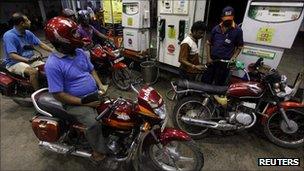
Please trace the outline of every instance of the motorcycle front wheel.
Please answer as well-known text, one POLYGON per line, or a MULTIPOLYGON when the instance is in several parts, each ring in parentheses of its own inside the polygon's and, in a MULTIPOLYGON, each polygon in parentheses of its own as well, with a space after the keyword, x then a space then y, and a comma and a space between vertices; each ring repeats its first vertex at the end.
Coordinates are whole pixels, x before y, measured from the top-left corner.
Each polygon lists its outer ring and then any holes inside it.
POLYGON ((287 117, 290 119, 290 123, 291 125, 289 129, 287 125, 281 114, 278 112, 274 113, 267 121, 264 127, 264 132, 266 136, 267 136, 269 140, 277 145, 287 148, 296 148, 300 147, 304 145, 304 113, 299 112, 292 110, 287 110, 286 113, 287 117))
POLYGON ((188 124, 181 120, 182 116, 185 116, 190 117, 194 119, 203 119, 210 118, 211 116, 211 112, 208 106, 204 106, 203 102, 203 98, 195 96, 189 96, 183 98, 179 101, 177 103, 174 108, 173 115, 173 124, 175 127, 180 129, 184 131, 190 135, 193 139, 201 139, 207 135, 208 133, 208 128, 192 125, 188 124))
POLYGON ((177 171, 175 170, 184 171, 197 171, 201 170, 204 164, 204 160, 203 155, 199 148, 197 147, 193 141, 172 141, 165 145, 165 146, 155 143, 148 144, 148 147, 145 147, 145 156, 147 156, 146 163, 152 163, 153 167, 158 170, 171 171, 177 171))
POLYGON ((116 86, 120 89, 125 91, 130 89, 131 83, 131 74, 129 70, 127 69, 129 68, 125 68, 121 69, 115 69, 112 74, 112 80, 115 85, 116 86))

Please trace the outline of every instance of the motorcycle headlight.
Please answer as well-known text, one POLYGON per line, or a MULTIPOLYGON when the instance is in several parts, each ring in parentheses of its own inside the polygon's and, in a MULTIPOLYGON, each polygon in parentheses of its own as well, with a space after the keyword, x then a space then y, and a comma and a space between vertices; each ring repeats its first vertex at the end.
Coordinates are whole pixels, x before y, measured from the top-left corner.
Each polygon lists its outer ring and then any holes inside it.
POLYGON ((164 103, 163 105, 159 107, 154 109, 154 112, 162 119, 164 119, 166 116, 166 107, 164 103))

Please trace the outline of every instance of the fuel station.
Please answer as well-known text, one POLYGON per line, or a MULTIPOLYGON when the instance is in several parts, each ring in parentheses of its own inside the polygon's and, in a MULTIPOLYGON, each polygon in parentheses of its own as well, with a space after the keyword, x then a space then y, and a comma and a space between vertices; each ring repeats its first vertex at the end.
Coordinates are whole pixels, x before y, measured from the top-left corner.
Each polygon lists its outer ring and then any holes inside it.
MULTIPOLYGON (((18 28, 26 33, 32 32, 37 43, 41 42, 50 47, 49 51, 40 46, 25 45, 26 37, 21 42, 27 51, 35 51, 34 56, 43 63, 37 69, 39 75, 37 79, 43 79, 43 85, 37 90, 31 85, 32 70, 29 76, 19 75, 2 63, 4 56, 0 58, 1 152, 1 170, 111 170, 123 171, 182 170, 289 170, 303 170, 304 124, 304 0, 63 0, 59 1, 45 0, 11 0, 0 2, 0 54, 15 54, 13 59, 24 54, 3 48, 9 43, 13 47, 17 41, 7 43, 4 39, 6 33, 13 30, 12 14, 19 11, 27 16, 27 21, 23 15, 19 14, 26 22, 20 20, 18 28), (236 28, 242 31, 242 41, 230 49, 240 52, 235 61, 225 58, 207 60, 207 51, 216 45, 206 43, 214 33, 214 27, 218 29, 219 40, 223 50, 229 32, 236 28), (227 78, 230 82, 220 85, 214 81, 210 83, 202 79, 209 66, 217 62, 226 62, 227 78), (79 27, 83 27, 77 19, 79 10, 88 11, 88 3, 95 16, 88 19, 89 28, 93 29, 92 37, 98 35, 96 42, 80 37, 79 27), (83 112, 77 115, 95 124, 92 129, 98 128, 106 129, 90 135, 95 138, 101 133, 104 137, 98 137, 98 145, 104 142, 105 154, 99 151, 103 146, 98 147, 86 140, 88 127, 79 120, 75 120, 76 112, 83 112), (249 75, 252 79, 248 81, 250 66, 262 58, 268 72, 249 75), (181 48, 185 52, 189 44, 189 56, 199 60, 199 64, 190 60, 179 59, 181 48), (190 35, 192 25, 201 20, 199 27, 205 29, 197 31, 199 36, 190 35), (188 72, 198 70, 194 78, 184 78, 182 62, 188 72), (223 18, 230 16, 236 25, 225 28, 223 18), (77 15, 70 18, 60 13, 67 8, 77 15), (34 28, 27 28, 22 22, 29 24, 28 19, 34 28), (49 83, 52 79, 53 86, 59 90, 53 90, 49 83), (50 33, 54 34, 54 39, 49 39, 50 33), (78 40, 74 45, 68 40, 78 40), (57 21, 52 24, 47 23, 53 19, 57 21), (290 165, 286 166, 284 161, 288 161, 290 165), (229 69, 230 63, 236 64, 229 69), (230 10, 223 12, 227 6, 230 10), (262 161, 273 161, 270 164, 262 161), (105 72, 98 71, 105 68, 105 72), (81 93, 73 95, 76 91, 81 93)), ((30 58, 25 61, 30 65, 34 60, 30 58)), ((10 39, 23 37, 23 33, 10 39)))

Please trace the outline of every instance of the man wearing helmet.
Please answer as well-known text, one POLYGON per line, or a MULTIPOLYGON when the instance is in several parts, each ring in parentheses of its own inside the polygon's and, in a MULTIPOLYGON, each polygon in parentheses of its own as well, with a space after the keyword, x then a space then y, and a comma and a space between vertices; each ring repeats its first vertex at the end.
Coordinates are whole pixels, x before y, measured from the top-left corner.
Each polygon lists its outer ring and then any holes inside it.
POLYGON ((111 41, 107 36, 101 33, 91 25, 89 24, 90 20, 89 12, 86 10, 80 10, 78 13, 78 21, 79 25, 77 31, 81 38, 87 38, 91 41, 93 41, 93 35, 95 35, 103 39, 105 39, 111 41))
POLYGON ((3 35, 4 51, 4 64, 9 71, 22 76, 27 75, 30 77, 30 82, 35 90, 39 89, 38 76, 38 71, 34 68, 44 63, 41 61, 37 61, 38 58, 33 58, 34 54, 33 50, 30 47, 39 45, 43 49, 52 53, 53 49, 48 46, 44 43, 39 40, 32 32, 28 30, 30 28, 31 24, 30 20, 24 14, 18 13, 13 13, 11 20, 14 25, 14 28, 8 31, 3 35))
POLYGON ((77 29, 77 24, 73 21, 64 17, 55 17, 50 20, 45 27, 46 38, 53 44, 57 51, 51 54, 46 62, 45 69, 48 82, 49 92, 53 94, 55 98, 63 103, 65 108, 69 114, 73 115, 78 121, 86 126, 85 136, 92 147, 93 151, 91 160, 100 161, 104 159, 105 149, 101 126, 95 121, 96 113, 95 107, 99 105, 99 101, 86 104, 81 104, 81 97, 98 90, 106 91, 106 87, 101 82, 97 75, 89 58, 81 48, 84 44, 76 31, 77 29))

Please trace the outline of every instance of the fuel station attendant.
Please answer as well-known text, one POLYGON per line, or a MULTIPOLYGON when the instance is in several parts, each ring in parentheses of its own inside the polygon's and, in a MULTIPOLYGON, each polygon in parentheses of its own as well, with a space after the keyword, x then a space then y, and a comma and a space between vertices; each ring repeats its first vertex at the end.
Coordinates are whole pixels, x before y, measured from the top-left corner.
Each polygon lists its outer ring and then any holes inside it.
POLYGON ((191 32, 181 43, 179 58, 180 66, 180 74, 183 79, 194 80, 195 80, 196 74, 200 73, 204 68, 204 66, 200 65, 199 58, 198 40, 202 38, 203 37, 206 26, 202 21, 198 21, 193 24, 191 28, 191 32))
POLYGON ((223 9, 222 14, 222 21, 219 25, 215 26, 212 30, 210 39, 206 42, 205 46, 207 53, 207 60, 208 68, 203 77, 203 82, 210 84, 221 85, 225 85, 227 82, 227 78, 230 72, 227 66, 228 64, 223 62, 217 61, 221 59, 226 60, 235 60, 239 54, 243 46, 243 32, 241 28, 237 26, 234 20, 234 8, 228 6, 223 9))

